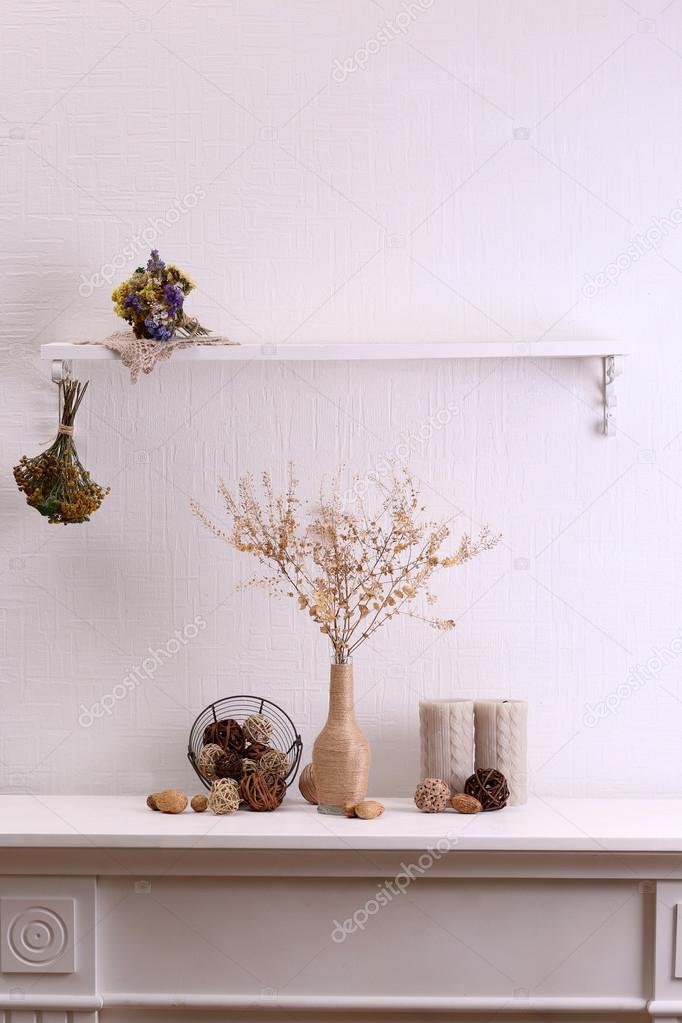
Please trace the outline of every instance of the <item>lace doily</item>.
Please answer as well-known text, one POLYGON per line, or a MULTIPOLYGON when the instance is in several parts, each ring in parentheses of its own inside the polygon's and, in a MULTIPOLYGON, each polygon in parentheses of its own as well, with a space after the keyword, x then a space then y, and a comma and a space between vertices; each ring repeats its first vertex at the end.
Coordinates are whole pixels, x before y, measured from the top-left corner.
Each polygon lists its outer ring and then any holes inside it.
POLYGON ((82 344, 101 344, 117 354, 123 363, 130 371, 131 383, 137 383, 140 373, 149 374, 159 362, 169 359, 177 349, 201 346, 234 345, 239 344, 224 337, 204 337, 188 339, 180 338, 166 342, 160 342, 149 339, 137 339, 132 331, 117 331, 101 341, 86 340, 77 343, 82 344))

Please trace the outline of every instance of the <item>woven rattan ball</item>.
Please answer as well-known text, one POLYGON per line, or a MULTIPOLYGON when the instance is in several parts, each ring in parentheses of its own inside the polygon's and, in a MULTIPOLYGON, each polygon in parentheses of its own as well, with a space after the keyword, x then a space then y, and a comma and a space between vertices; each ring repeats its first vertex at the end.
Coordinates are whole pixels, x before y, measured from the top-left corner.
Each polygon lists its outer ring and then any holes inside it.
POLYGON ((243 733, 248 743, 268 743, 273 734, 273 725, 271 721, 262 714, 256 714, 250 715, 243 724, 243 733))
POLYGON ((237 753, 233 751, 221 752, 220 756, 216 758, 214 765, 214 778, 231 778, 237 780, 241 778, 243 772, 242 763, 242 757, 237 753))
POLYGON ((311 762, 304 767, 299 778, 298 786, 301 793, 306 801, 314 805, 318 804, 317 794, 315 784, 313 766, 311 762))
POLYGON ((283 777, 288 773, 289 767, 289 760, 287 754, 279 750, 271 749, 263 755, 258 762, 258 766, 260 770, 273 773, 278 776, 283 777))
POLYGON ((222 815, 234 813, 239 807, 240 799, 239 786, 235 780, 227 778, 220 778, 213 782, 208 798, 208 805, 214 814, 218 815, 222 815))
POLYGON ((415 793, 414 800, 416 805, 421 811, 430 813, 443 811, 448 804, 450 797, 450 791, 448 786, 443 780, 435 778, 427 778, 418 785, 415 793))
POLYGON ((214 743, 210 743, 202 748, 196 760, 197 767, 200 772, 207 780, 211 781, 215 779, 216 775, 216 763, 224 754, 222 747, 214 743))
POLYGON ((212 744, 220 745, 224 751, 232 751, 242 754, 246 741, 241 727, 235 719, 224 719, 210 724, 205 728, 203 735, 203 745, 212 744))
POLYGON ((505 807, 509 798, 509 788, 505 777, 497 770, 490 768, 479 768, 465 783, 465 793, 472 796, 480 802, 483 811, 492 811, 501 809, 505 807))
POLYGON ((244 775, 240 784, 240 793, 242 797, 252 810, 261 812, 275 810, 281 803, 286 793, 286 783, 276 774, 258 771, 244 775))
POLYGON ((266 753, 270 751, 270 747, 260 742, 255 742, 246 747, 243 753, 243 756, 248 759, 259 761, 266 753))

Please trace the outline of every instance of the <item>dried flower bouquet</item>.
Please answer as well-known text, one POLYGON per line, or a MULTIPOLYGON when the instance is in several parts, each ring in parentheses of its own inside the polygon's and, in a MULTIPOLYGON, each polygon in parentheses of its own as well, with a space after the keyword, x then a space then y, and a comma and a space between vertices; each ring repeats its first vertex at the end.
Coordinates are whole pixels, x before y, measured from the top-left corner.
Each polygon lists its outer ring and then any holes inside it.
POLYGON ((158 250, 152 250, 146 267, 138 267, 130 278, 118 285, 112 294, 116 314, 131 324, 136 338, 143 338, 164 342, 172 340, 176 334, 186 338, 209 335, 210 331, 200 325, 197 320, 189 318, 184 311, 184 299, 196 285, 183 270, 160 259, 158 250))
POLYGON ((218 528, 193 501, 193 510, 212 533, 238 550, 250 554, 274 572, 251 579, 246 585, 263 587, 274 596, 296 598, 300 609, 307 612, 329 639, 336 663, 347 663, 354 651, 386 623, 401 614, 414 617, 441 631, 454 628, 454 621, 422 614, 414 610, 415 601, 423 595, 428 606, 437 602, 429 587, 432 577, 439 570, 457 567, 496 545, 500 537, 492 535, 486 526, 475 539, 464 533, 453 553, 443 554, 441 550, 452 533, 447 522, 420 521, 424 509, 412 478, 407 471, 394 477, 388 486, 379 486, 379 506, 371 514, 360 500, 355 511, 344 509, 339 475, 328 492, 322 491, 316 508, 306 523, 302 518, 303 503, 298 496, 298 482, 290 466, 287 492, 276 497, 269 473, 262 475, 263 499, 258 497, 252 476, 242 477, 236 496, 222 482, 219 488, 232 524, 230 532, 218 528))

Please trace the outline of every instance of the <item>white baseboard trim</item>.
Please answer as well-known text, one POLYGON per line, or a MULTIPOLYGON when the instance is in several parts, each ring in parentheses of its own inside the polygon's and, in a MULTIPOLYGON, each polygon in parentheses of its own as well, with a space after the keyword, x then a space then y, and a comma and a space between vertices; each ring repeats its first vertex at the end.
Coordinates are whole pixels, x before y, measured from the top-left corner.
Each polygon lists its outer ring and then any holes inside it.
POLYGON ((652 1017, 674 1018, 678 1017, 682 1017, 682 1001, 664 1000, 658 999, 649 1002, 647 1006, 647 1010, 652 1017))
POLYGON ((0 1011, 20 1012, 25 1011, 36 1012, 53 1010, 54 1011, 98 1011, 104 1006, 102 997, 94 995, 43 995, 31 993, 0 993, 0 1011))
POLYGON ((440 1012, 449 1011, 494 1012, 608 1013, 613 1012, 641 1012, 647 1010, 647 1000, 639 997, 479 997, 298 995, 263 996, 202 994, 184 995, 172 995, 164 993, 152 993, 124 995, 120 993, 106 993, 102 996, 104 1008, 119 1008, 232 1010, 313 1011, 333 1011, 337 1010, 374 1012, 399 1011, 440 1012))

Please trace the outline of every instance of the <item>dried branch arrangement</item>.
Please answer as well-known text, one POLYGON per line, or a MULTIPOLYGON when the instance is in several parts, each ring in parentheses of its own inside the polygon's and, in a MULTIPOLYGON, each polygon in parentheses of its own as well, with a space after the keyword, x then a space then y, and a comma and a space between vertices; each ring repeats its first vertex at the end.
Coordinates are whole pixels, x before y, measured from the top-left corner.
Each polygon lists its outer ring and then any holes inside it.
POLYGON ((306 511, 298 494, 299 483, 291 466, 285 495, 275 495, 270 474, 262 475, 262 495, 258 496, 252 475, 241 478, 236 496, 221 482, 219 489, 231 520, 231 529, 225 533, 192 501, 192 509, 212 533, 238 550, 253 555, 269 572, 253 578, 245 585, 262 587, 275 596, 296 598, 299 608, 310 616, 329 639, 336 663, 343 663, 384 624, 401 614, 414 617, 439 630, 453 629, 455 621, 419 614, 413 604, 421 595, 430 607, 437 599, 429 587, 435 571, 461 566, 482 552, 493 548, 500 538, 484 528, 475 540, 465 533, 453 553, 440 553, 451 533, 447 522, 420 521, 424 508, 409 471, 395 476, 388 485, 377 484, 378 498, 376 512, 370 513, 362 500, 350 511, 344 507, 339 475, 335 477, 329 490, 321 492, 318 504, 306 511))
POLYGON ((80 461, 73 440, 74 420, 89 383, 82 384, 77 380, 68 380, 60 385, 63 399, 63 407, 56 439, 46 451, 33 458, 23 457, 13 471, 18 488, 25 494, 27 503, 48 518, 48 522, 66 524, 87 522, 91 514, 99 508, 105 496, 110 492, 110 488, 104 489, 94 482, 80 461))

